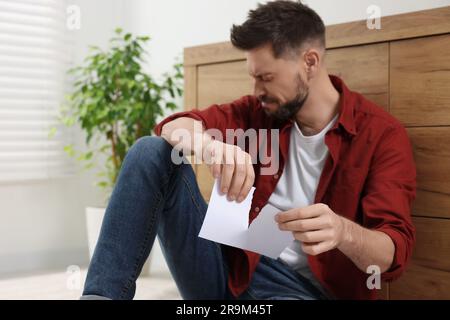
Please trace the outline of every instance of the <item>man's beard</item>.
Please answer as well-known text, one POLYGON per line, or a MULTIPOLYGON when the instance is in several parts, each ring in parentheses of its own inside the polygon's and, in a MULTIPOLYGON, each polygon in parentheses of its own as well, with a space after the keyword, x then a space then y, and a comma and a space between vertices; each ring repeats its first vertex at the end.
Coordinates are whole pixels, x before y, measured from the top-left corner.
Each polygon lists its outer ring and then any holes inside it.
MULTIPOLYGON (((272 116, 277 119, 283 121, 283 122, 294 118, 294 117, 304 104, 308 96, 309 92, 308 87, 301 77, 299 73, 297 76, 297 90, 298 94, 291 100, 285 103, 280 105, 277 110, 273 112, 268 110, 264 109, 268 115, 272 116)), ((276 100, 265 97, 260 100, 267 103, 273 102, 277 103, 276 100)))

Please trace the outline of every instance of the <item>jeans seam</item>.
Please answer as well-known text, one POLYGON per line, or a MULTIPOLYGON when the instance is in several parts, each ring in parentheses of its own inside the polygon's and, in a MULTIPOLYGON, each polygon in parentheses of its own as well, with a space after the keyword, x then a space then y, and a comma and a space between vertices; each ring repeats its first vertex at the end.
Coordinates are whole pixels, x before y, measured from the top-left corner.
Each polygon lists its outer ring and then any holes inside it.
POLYGON ((185 183, 189 192, 191 198, 198 211, 201 212, 200 207, 200 205, 195 198, 194 193, 190 184, 189 181, 185 175, 186 174, 182 174, 182 179, 185 183))
MULTIPOLYGON (((122 289, 122 293, 120 297, 122 299, 127 294, 129 289, 130 289, 132 284, 136 281, 138 276, 137 271, 142 260, 144 255, 145 250, 147 247, 149 238, 155 224, 156 218, 156 214, 151 214, 151 218, 150 225, 147 232, 140 251, 138 256, 135 262, 133 274, 132 275, 122 289)), ((156 196, 157 200, 156 205, 154 205, 150 211, 152 213, 158 210, 163 198, 161 192, 157 192, 156 196)), ((163 182, 163 187, 166 187, 170 180, 170 178, 163 182)), ((174 168, 172 166, 169 175, 171 177, 174 172, 174 168)), ((141 264, 145 264, 145 260, 144 262, 141 264)))
MULTIPOLYGON (((201 213, 200 204, 197 202, 196 197, 194 194, 193 188, 190 183, 188 177, 187 178, 185 174, 182 174, 182 179, 185 183, 189 192, 192 201, 197 209, 198 212, 201 213)), ((228 265, 225 264, 225 260, 222 255, 222 248, 220 244, 215 243, 222 256, 222 266, 226 272, 225 282, 225 286, 227 289, 228 285, 227 283, 228 271, 228 265)), ((201 193, 199 197, 202 197, 201 193)), ((206 211, 205 214, 206 216, 206 211)))
MULTIPOLYGON (((137 272, 139 266, 142 261, 144 254, 145 250, 147 247, 148 242, 151 233, 155 224, 156 219, 156 215, 153 214, 150 222, 150 226, 149 227, 142 245, 141 244, 141 249, 135 262, 134 269, 132 276, 128 280, 124 287, 123 286, 121 298, 123 298, 128 292, 128 291, 135 280, 138 277, 137 272)), ((158 198, 157 205, 152 208, 151 212, 155 212, 159 207, 161 203, 162 198, 159 196, 158 198)))

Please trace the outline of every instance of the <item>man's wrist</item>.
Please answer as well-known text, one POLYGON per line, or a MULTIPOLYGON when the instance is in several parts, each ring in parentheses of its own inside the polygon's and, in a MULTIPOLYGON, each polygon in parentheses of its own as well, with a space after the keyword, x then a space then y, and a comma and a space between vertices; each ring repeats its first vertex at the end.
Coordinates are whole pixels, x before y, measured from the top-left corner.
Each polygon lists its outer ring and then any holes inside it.
POLYGON ((355 234, 358 230, 356 229, 357 225, 353 222, 341 216, 338 217, 341 219, 342 225, 342 230, 343 234, 342 235, 341 240, 337 248, 342 251, 346 248, 353 247, 356 245, 357 235, 355 234))

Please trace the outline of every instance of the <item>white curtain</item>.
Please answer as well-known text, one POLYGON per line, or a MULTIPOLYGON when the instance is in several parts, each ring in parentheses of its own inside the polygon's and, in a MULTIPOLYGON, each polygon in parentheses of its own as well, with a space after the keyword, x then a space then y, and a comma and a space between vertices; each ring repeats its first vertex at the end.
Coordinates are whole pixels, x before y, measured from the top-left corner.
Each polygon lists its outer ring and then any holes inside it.
POLYGON ((71 63, 71 35, 66 26, 66 0, 0 0, 0 182, 42 179, 64 176, 73 173, 73 164, 63 150, 70 138, 66 131, 60 129, 54 137, 49 136, 50 128, 59 127, 57 120, 57 112, 64 98, 68 84, 66 72, 71 63))

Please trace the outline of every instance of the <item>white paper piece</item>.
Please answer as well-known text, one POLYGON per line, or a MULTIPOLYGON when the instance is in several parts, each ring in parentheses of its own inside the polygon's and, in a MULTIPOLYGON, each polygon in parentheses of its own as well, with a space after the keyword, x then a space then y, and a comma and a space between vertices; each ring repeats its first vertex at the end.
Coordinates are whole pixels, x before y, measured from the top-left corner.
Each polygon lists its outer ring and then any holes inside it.
POLYGON ((290 245, 294 239, 292 232, 288 231, 281 231, 274 219, 275 215, 281 211, 279 209, 269 204, 266 204, 257 217, 250 225, 247 233, 248 235, 246 249, 276 259, 286 247, 290 245))
POLYGON ((236 247, 240 247, 241 244, 246 242, 246 234, 248 227, 248 215, 251 205, 251 201, 255 188, 252 188, 247 197, 243 202, 239 203, 227 199, 226 195, 221 195, 219 189, 220 186, 217 179, 215 180, 207 211, 199 236, 206 239, 236 247))
POLYGON ((218 181, 216 179, 212 192, 207 212, 200 232, 199 237, 235 247, 251 251, 276 259, 287 246, 289 246, 294 239, 291 232, 279 230, 277 223, 274 221, 274 217, 280 210, 268 204, 261 211, 258 216, 248 228, 248 221, 251 202, 255 188, 252 188, 244 202, 238 203, 234 201, 229 201, 226 196, 220 194, 218 181))

